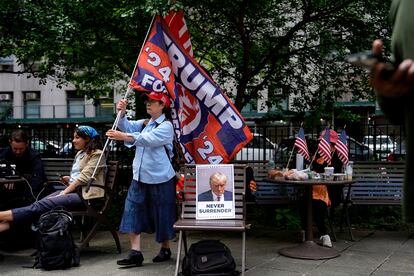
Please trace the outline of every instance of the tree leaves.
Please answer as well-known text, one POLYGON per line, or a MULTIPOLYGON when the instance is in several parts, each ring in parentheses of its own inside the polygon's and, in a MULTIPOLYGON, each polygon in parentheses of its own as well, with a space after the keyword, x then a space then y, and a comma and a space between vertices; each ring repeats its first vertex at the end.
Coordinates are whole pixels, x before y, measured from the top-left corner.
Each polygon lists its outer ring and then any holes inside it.
POLYGON ((369 97, 372 91, 368 84, 366 73, 344 62, 344 56, 350 53, 369 49, 374 38, 384 38, 387 48, 390 32, 386 18, 390 1, 369 0, 208 0, 188 1, 147 0, 142 3, 130 0, 113 1, 107 0, 19 0, 0 2, 0 56, 16 55, 22 64, 26 64, 25 71, 15 73, 30 72, 45 81, 52 78, 61 85, 67 82, 75 83, 77 89, 93 95, 111 90, 121 80, 127 81, 131 74, 153 14, 165 14, 171 9, 185 9, 187 22, 189 26, 196 59, 205 66, 228 95, 235 100, 236 107, 240 110, 252 100, 260 98, 267 92, 269 105, 277 111, 282 100, 288 97, 293 110, 300 111, 313 110, 317 113, 328 114, 332 109, 332 104, 343 95, 352 94, 354 99, 369 97), (39 70, 33 71, 33 61, 40 61, 39 70))
POLYGON ((227 83, 237 83, 236 106, 240 109, 252 99, 260 97, 261 92, 267 90, 270 97, 268 102, 275 107, 280 100, 280 90, 283 95, 292 97, 294 107, 297 111, 326 109, 325 100, 332 102, 347 93, 354 93, 356 98, 365 97, 367 92, 371 90, 366 84, 366 79, 360 77, 362 72, 344 63, 344 56, 349 53, 369 49, 374 38, 380 37, 378 30, 386 30, 386 18, 389 2, 373 1, 219 1, 200 0, 195 3, 184 1, 188 8, 188 20, 196 55, 201 57, 221 85, 225 87, 227 83))

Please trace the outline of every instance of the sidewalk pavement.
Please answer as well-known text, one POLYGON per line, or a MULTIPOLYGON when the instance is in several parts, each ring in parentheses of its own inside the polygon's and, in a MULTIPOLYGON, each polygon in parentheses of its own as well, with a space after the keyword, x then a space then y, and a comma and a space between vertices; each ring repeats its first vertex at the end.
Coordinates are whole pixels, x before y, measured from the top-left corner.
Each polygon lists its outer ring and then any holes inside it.
MULTIPOLYGON (((247 266, 246 276, 254 276, 279 275, 288 276, 311 275, 331 276, 354 275, 397 276, 414 275, 414 238, 411 232, 365 231, 353 231, 356 241, 352 242, 347 240, 348 236, 344 233, 338 234, 338 241, 333 243, 335 248, 342 254, 337 258, 326 260, 309 260, 295 259, 282 256, 278 253, 278 249, 296 244, 298 235, 296 231, 257 231, 250 229, 247 236, 247 266)), ((121 275, 163 276, 174 275, 177 242, 172 242, 173 259, 164 263, 154 264, 151 260, 158 253, 159 247, 154 241, 154 235, 143 234, 142 249, 145 259, 142 267, 136 267, 128 269, 119 269, 115 261, 125 256, 129 247, 128 236, 121 235, 123 254, 118 254, 112 238, 108 232, 101 232, 92 241, 89 248, 85 249, 81 255, 81 266, 67 270, 47 271, 21 267, 33 264, 33 259, 30 255, 34 249, 12 252, 0 252, 5 256, 0 262, 0 275, 73 275, 80 276, 121 275)), ((219 239, 229 246, 240 271, 241 259, 241 239, 239 234, 229 234, 213 232, 194 232, 189 234, 189 244, 200 239, 214 238, 219 239)))

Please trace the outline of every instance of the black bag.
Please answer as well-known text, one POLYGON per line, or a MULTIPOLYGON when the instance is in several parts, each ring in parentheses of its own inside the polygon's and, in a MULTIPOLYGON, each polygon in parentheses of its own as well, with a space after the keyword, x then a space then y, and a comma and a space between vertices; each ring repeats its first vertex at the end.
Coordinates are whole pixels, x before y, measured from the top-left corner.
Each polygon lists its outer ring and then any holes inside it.
POLYGON ((208 276, 219 275, 239 275, 239 272, 235 270, 235 262, 230 250, 225 244, 217 240, 203 240, 191 245, 189 249, 188 254, 184 257, 182 265, 182 271, 181 275, 185 276, 202 275, 208 276))
POLYGON ((55 209, 41 215, 37 224, 37 229, 38 234, 36 246, 37 251, 35 252, 36 260, 33 267, 38 268, 42 268, 46 270, 64 269, 79 265, 80 259, 80 251, 74 243, 70 229, 73 219, 70 213, 61 209, 55 209))

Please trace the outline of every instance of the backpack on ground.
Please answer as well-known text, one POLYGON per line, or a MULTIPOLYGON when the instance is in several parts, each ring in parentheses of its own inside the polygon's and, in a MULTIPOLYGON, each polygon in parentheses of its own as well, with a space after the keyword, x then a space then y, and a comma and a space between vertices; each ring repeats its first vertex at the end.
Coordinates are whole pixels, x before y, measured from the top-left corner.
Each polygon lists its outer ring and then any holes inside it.
POLYGON ((181 276, 203 275, 207 276, 220 275, 239 275, 239 272, 235 270, 235 262, 230 250, 225 244, 217 240, 203 240, 191 245, 187 254, 183 259, 181 276))
POLYGON ((73 220, 72 215, 67 211, 60 209, 55 209, 43 214, 40 217, 36 227, 37 232, 36 253, 35 252, 36 259, 33 267, 47 270, 64 269, 79 265, 80 259, 80 251, 74 243, 72 235, 70 231, 70 226, 73 220))

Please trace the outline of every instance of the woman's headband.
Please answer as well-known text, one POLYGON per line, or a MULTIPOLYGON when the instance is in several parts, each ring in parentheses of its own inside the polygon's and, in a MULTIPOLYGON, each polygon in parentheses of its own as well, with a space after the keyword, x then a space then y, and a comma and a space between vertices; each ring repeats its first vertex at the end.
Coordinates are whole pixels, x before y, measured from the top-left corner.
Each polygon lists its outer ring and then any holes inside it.
POLYGON ((83 125, 77 127, 80 132, 91 138, 93 138, 99 136, 99 133, 93 128, 89 126, 83 125))

